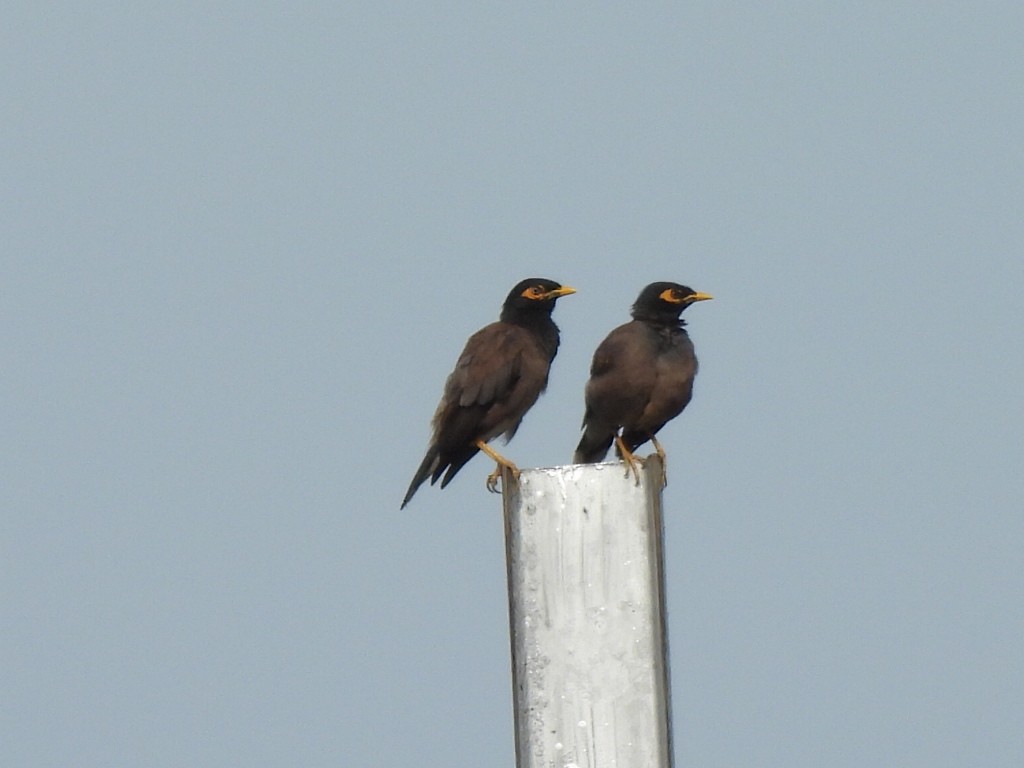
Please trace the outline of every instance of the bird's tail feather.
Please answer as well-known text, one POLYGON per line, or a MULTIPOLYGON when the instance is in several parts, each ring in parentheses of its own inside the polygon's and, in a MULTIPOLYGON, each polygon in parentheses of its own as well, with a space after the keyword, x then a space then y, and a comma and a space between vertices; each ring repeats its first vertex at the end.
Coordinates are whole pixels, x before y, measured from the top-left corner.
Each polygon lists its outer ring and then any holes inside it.
POLYGON ((428 450, 411 483, 401 504, 401 509, 404 509, 423 482, 433 473, 439 461, 439 449, 437 445, 431 445, 428 450))
POLYGON ((589 426, 584 433, 576 449, 573 459, 574 463, 594 463, 602 461, 606 455, 614 439, 614 432, 603 429, 597 429, 589 426))
POLYGON ((448 455, 447 470, 445 472, 446 467, 440 466, 436 468, 432 479, 432 483, 436 481, 443 471, 445 475, 441 481, 441 489, 445 488, 451 481, 459 470, 472 458, 479 452, 479 449, 472 445, 457 453, 448 455))

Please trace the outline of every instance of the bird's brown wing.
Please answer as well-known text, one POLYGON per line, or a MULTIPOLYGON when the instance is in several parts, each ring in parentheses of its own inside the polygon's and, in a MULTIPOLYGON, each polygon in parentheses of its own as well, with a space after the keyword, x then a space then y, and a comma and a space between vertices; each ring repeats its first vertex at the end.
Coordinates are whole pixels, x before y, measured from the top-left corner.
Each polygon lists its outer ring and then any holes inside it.
POLYGON ((530 333, 521 327, 499 322, 485 327, 470 337, 452 373, 447 380, 443 397, 435 414, 432 447, 437 447, 437 461, 430 472, 434 482, 443 474, 442 488, 480 450, 474 445, 478 439, 487 442, 502 434, 508 439, 514 435, 524 415, 535 402, 546 385, 550 362, 530 333))
POLYGON ((591 375, 585 390, 586 410, 583 423, 585 431, 576 450, 574 461, 581 463, 601 461, 620 427, 641 417, 655 383, 656 346, 649 330, 643 323, 634 321, 615 328, 596 349, 591 367, 591 375))
POLYGON ((487 406, 507 395, 520 373, 521 359, 521 341, 517 327, 495 322, 471 336, 445 385, 445 400, 456 407, 467 408, 478 405, 487 406))
POLYGON ((435 429, 443 444, 472 442, 478 439, 489 440, 506 430, 495 428, 505 423, 510 415, 521 417, 533 402, 528 396, 530 390, 534 390, 534 401, 546 379, 546 364, 542 373, 537 370, 536 359, 537 345, 523 329, 500 322, 489 325, 470 337, 453 371, 446 381, 444 395, 434 421, 435 429), (468 421, 470 434, 455 428, 460 416, 477 416, 468 421))
POLYGON ((618 425, 639 417, 642 413, 655 383, 655 371, 656 349, 652 342, 649 331, 642 323, 633 322, 620 326, 612 331, 596 350, 591 368, 591 376, 586 388, 586 409, 602 421, 618 425))

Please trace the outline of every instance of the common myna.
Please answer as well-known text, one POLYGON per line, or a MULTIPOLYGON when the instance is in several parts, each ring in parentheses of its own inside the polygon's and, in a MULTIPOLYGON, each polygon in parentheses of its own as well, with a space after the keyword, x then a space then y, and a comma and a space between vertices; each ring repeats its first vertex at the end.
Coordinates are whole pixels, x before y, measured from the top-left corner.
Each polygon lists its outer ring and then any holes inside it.
POLYGON ((440 478, 443 489, 473 456, 482 451, 496 461, 498 466, 487 479, 487 488, 495 493, 502 466, 507 466, 518 478, 518 467, 489 446, 488 442, 502 434, 509 441, 517 430, 523 417, 546 387, 550 366, 559 346, 559 332, 551 316, 557 299, 576 292, 571 288, 547 279, 531 278, 518 282, 505 299, 499 321, 486 326, 470 337, 445 385, 443 394, 432 421, 433 433, 426 454, 409 487, 401 506, 405 507, 423 482, 429 477, 432 485, 440 478))
POLYGON ((650 439, 662 460, 666 455, 654 435, 670 420, 682 412, 691 399, 693 384, 698 367, 693 345, 679 315, 690 305, 713 297, 676 283, 656 282, 644 287, 632 308, 633 320, 614 329, 596 349, 585 393, 584 433, 574 455, 574 463, 601 462, 614 440, 620 455, 639 480, 638 461, 632 453, 650 439))

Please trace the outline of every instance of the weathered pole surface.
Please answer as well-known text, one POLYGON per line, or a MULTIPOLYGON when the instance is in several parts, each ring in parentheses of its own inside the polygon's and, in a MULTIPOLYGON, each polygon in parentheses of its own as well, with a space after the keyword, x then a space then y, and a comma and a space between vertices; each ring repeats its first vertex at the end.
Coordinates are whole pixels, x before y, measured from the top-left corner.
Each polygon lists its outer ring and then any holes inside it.
POLYGON ((506 470, 504 507, 510 615, 517 768, 672 768, 669 671, 664 598, 663 533, 659 458, 648 457, 639 484, 617 463, 523 470, 517 484, 506 470))

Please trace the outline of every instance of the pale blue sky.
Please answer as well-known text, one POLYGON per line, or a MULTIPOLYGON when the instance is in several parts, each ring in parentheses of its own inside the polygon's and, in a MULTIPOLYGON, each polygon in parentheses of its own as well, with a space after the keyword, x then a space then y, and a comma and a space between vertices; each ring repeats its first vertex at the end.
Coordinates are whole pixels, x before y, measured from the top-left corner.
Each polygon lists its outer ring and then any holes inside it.
POLYGON ((1024 472, 1021 467, 1024 196, 1024 11, 1019 3, 548 4, 16 3, 7 6, 0 35, 0 219, 4 240, 0 558, 0 764, 12 766, 513 766, 511 698, 500 502, 483 489, 490 463, 475 459, 446 491, 425 487, 403 513, 397 507, 423 452, 440 388, 468 334, 496 318, 502 298, 520 277, 548 276, 579 289, 555 310, 563 340, 547 392, 507 451, 522 467, 565 463, 576 445, 589 355, 650 280, 678 280, 717 298, 686 313, 702 364, 692 407, 663 432, 671 476, 665 499, 675 744, 678 767, 1024 766, 1024 472))

